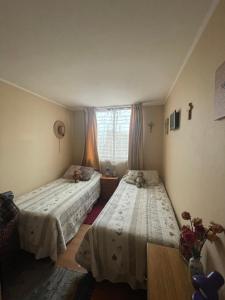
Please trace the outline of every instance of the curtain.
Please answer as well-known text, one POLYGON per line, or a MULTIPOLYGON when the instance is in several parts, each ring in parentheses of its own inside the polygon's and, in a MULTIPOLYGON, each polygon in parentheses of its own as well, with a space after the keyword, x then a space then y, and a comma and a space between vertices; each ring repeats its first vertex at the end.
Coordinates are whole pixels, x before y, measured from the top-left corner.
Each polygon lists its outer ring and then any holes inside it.
POLYGON ((129 169, 134 170, 139 170, 143 169, 143 119, 142 104, 133 104, 132 107, 130 123, 129 138, 128 162, 128 165, 129 169))
POLYGON ((85 128, 86 132, 85 133, 85 146, 83 159, 82 161, 82 165, 92 167, 96 169, 97 170, 99 170, 99 160, 97 146, 97 125, 95 108, 91 107, 89 107, 85 109, 85 128))

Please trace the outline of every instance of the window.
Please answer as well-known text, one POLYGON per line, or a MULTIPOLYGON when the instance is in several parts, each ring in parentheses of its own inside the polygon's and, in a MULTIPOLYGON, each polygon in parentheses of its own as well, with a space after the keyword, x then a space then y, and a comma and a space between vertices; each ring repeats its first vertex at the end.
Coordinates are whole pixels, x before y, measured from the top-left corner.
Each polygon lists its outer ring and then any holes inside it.
POLYGON ((96 113, 98 132, 98 150, 100 161, 104 161, 108 160, 114 163, 126 161, 128 160, 128 148, 129 130, 131 110, 130 108, 115 108, 110 109, 106 109, 98 110, 96 113))

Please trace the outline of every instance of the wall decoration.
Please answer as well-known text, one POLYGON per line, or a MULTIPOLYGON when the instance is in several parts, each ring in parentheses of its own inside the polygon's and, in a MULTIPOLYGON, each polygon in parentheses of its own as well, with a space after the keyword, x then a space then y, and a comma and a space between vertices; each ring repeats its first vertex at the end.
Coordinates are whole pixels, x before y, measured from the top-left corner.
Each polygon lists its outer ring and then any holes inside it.
POLYGON ((189 105, 188 116, 188 120, 191 120, 192 118, 192 111, 194 107, 191 101, 188 105, 189 105))
POLYGON ((225 117, 225 61, 217 70, 215 76, 215 119, 217 120, 221 119, 225 117))
POLYGON ((152 133, 152 128, 154 127, 154 123, 151 121, 152 122, 148 123, 148 126, 150 130, 150 133, 152 133))
POLYGON ((177 111, 175 110, 174 112, 170 114, 170 130, 174 130, 179 129, 180 125, 180 119, 181 111, 177 111))
POLYGON ((169 131, 169 118, 166 118, 165 123, 165 134, 168 135, 169 131))
POLYGON ((53 128, 55 135, 57 138, 62 139, 65 135, 65 126, 63 122, 58 120, 56 121, 55 122, 53 128))
POLYGON ((53 126, 53 130, 56 137, 58 138, 59 142, 59 153, 60 151, 60 139, 62 139, 65 135, 65 125, 62 121, 59 120, 55 121, 55 122, 53 126))

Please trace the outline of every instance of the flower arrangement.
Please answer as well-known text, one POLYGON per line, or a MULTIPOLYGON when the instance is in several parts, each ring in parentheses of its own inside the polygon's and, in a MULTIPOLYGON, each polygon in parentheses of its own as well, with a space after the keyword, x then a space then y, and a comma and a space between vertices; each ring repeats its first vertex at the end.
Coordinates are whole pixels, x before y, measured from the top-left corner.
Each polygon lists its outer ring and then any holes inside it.
POLYGON ((207 239, 208 240, 213 243, 218 237, 217 235, 225 231, 224 227, 222 225, 212 222, 207 227, 203 226, 202 219, 198 218, 192 218, 189 212, 184 211, 181 216, 184 220, 189 221, 189 225, 183 225, 181 229, 180 240, 180 251, 184 258, 188 261, 192 257, 197 258, 201 258, 201 250, 207 239))

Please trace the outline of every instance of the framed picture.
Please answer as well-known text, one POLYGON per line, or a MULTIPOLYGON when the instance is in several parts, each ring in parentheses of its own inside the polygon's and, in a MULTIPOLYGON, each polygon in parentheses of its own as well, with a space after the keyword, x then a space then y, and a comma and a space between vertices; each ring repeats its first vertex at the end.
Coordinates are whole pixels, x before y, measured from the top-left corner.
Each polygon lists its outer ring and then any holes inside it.
POLYGON ((165 134, 168 135, 169 131, 169 118, 166 118, 165 123, 165 134))
POLYGON ((217 120, 221 119, 225 117, 225 61, 217 70, 215 76, 215 119, 217 120))

